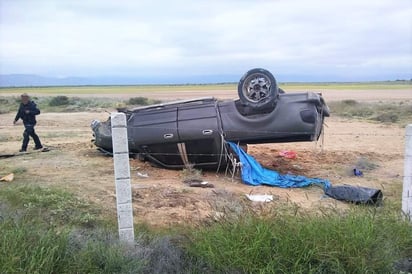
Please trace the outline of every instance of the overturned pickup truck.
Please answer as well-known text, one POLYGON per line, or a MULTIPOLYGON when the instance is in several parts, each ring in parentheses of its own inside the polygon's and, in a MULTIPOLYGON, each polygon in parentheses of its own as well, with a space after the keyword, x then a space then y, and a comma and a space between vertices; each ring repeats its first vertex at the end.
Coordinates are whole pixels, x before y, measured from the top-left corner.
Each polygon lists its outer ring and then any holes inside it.
MULTIPOLYGON (((323 128, 324 118, 329 116, 329 109, 321 95, 313 92, 293 93, 286 93, 278 87, 276 80, 269 71, 257 68, 249 71, 243 75, 238 84, 238 90, 239 100, 218 100, 214 98, 202 98, 141 107, 128 110, 121 110, 126 114, 128 132, 129 152, 139 155, 140 159, 149 161, 157 165, 168 168, 181 168, 190 165, 201 168, 214 168, 226 165, 228 160, 226 156, 228 147, 225 141, 231 141, 242 145, 251 144, 308 141, 316 141, 319 137, 323 128)), ((105 122, 93 121, 91 125, 94 135, 94 143, 100 150, 111 153, 112 149, 111 124, 110 119, 105 122)))

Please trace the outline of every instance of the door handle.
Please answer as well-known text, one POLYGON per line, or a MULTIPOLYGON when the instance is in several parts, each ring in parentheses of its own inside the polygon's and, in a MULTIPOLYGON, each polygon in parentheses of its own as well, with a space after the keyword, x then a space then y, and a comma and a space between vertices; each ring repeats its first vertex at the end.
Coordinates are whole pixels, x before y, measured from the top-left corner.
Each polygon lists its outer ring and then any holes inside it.
POLYGON ((166 134, 164 134, 164 139, 170 139, 174 137, 174 134, 170 133, 166 134))
POLYGON ((212 135, 213 134, 213 130, 209 129, 205 130, 203 130, 202 133, 204 135, 212 135))

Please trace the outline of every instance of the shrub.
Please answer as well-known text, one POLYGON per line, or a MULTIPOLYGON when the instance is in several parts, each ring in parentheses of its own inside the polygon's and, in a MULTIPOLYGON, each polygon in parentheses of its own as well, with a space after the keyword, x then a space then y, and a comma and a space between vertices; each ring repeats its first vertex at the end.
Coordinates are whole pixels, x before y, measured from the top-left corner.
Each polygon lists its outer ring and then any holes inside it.
POLYGON ((158 100, 154 100, 144 97, 131 97, 126 103, 126 104, 131 105, 137 105, 144 106, 154 104, 158 104, 162 102, 163 101, 158 100))
POLYGON ((379 167, 379 165, 373 162, 366 158, 362 157, 360 157, 357 161, 355 165, 356 168, 363 170, 369 170, 367 171, 373 170, 379 167))
POLYGON ((17 104, 20 104, 20 99, 16 99, 15 97, 0 97, 0 114, 3 114, 8 113, 12 111, 17 111, 19 105, 17 104))
POLYGON ((372 121, 373 120, 384 123, 395 123, 399 121, 399 116, 397 114, 393 113, 382 113, 376 116, 372 117, 372 121))
POLYGON ((349 99, 345 100, 344 101, 343 99, 342 104, 349 106, 354 106, 358 104, 359 103, 355 100, 349 99))
POLYGON ((69 105, 70 102, 68 97, 66 96, 56 96, 51 99, 49 103, 49 106, 60 106, 69 105))
POLYGON ((145 97, 133 97, 128 100, 128 104, 133 105, 148 105, 149 103, 149 99, 145 97))
POLYGON ((196 169, 189 165, 187 168, 182 169, 181 174, 182 180, 184 181, 203 180, 202 170, 196 169))

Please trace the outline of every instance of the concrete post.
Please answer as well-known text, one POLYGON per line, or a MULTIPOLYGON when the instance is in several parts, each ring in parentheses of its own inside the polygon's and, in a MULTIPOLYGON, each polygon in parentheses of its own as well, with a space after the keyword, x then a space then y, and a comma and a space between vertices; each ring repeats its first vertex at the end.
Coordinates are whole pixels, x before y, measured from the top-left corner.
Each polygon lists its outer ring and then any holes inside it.
POLYGON ((405 149, 404 172, 403 187, 402 200, 402 210, 408 220, 412 222, 412 124, 410 124, 406 127, 405 144, 405 149))
POLYGON ((117 212, 118 220, 119 239, 124 242, 132 244, 134 241, 133 213, 132 202, 129 157, 127 130, 126 115, 123 113, 112 113, 111 116, 112 141, 113 149, 114 169, 116 193, 117 212))

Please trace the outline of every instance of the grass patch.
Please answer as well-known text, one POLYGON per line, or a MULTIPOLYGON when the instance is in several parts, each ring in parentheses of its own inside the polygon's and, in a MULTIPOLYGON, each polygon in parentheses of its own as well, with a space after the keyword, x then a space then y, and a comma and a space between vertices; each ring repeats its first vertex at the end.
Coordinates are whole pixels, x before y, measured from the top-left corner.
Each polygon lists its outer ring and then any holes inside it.
POLYGON ((96 231, 91 235, 78 230, 59 230, 55 228, 47 227, 37 220, 22 219, 16 220, 9 219, 0 223, 0 229, 1 233, 0 240, 0 272, 3 273, 138 273, 143 263, 127 248, 114 240, 114 236, 106 231, 96 231))
POLYGON ((182 179, 182 181, 194 181, 198 180, 202 181, 203 179, 203 177, 202 170, 196 169, 189 165, 187 168, 182 169, 180 176, 182 179))
POLYGON ((0 184, 0 273, 167 273, 202 273, 203 269, 198 260, 194 261, 187 255, 179 237, 149 235, 147 227, 138 226, 136 232, 136 240, 135 245, 127 246, 118 241, 117 228, 109 222, 104 222, 99 225, 90 225, 90 215, 99 215, 94 213, 94 209, 87 203, 77 198, 73 194, 54 188, 0 184))
MULTIPOLYGON (((118 100, 111 98, 91 98, 69 97, 65 96, 47 97, 37 97, 33 96, 31 98, 37 105, 42 112, 71 112, 88 111, 92 111, 106 109, 110 109, 115 107, 118 100)), ((8 113, 13 112, 17 112, 20 102, 20 97, 0 97, 0 114, 8 113)))
POLYGON ((115 107, 117 100, 110 98, 85 98, 75 97, 59 96, 54 97, 39 97, 39 106, 43 111, 48 112, 69 112, 88 111, 92 111, 106 109, 110 109, 115 107))
MULTIPOLYGON (((60 96, 46 97, 43 96, 39 97, 33 97, 31 98, 37 105, 42 112, 70 112, 93 111, 100 111, 106 109, 114 109, 120 106, 126 107, 127 106, 142 106, 161 103, 161 100, 155 100, 144 97, 133 97, 126 101, 122 101, 116 98, 94 98, 72 97, 64 96, 58 95, 60 96)), ((0 97, 0 114, 13 112, 17 112, 20 102, 20 97, 0 97)))
POLYGON ((0 97, 0 114, 3 114, 11 112, 17 112, 20 102, 18 99, 18 97, 0 97))
POLYGON ((18 186, 2 184, 0 190, 0 273, 137 273, 143 264, 135 254, 116 240, 115 229, 107 230, 107 223, 101 223, 97 226, 97 216, 99 212, 87 203, 77 198, 73 194, 53 188, 26 186, 18 186))
POLYGON ((15 175, 19 175, 23 174, 27 172, 27 168, 25 167, 18 167, 14 168, 11 172, 15 174, 15 175))
POLYGON ((0 222, 0 229, 1 233, 0 240, 0 273, 53 273, 55 270, 62 271, 59 266, 60 262, 65 259, 65 250, 67 241, 65 233, 57 233, 56 231, 48 229, 38 224, 28 221, 17 221, 8 219, 0 222))
MULTIPOLYGON (((86 202, 79 199, 70 193, 59 189, 35 186, 27 185, 4 185, 0 189, 0 197, 2 202, 17 210, 11 213, 23 211, 25 216, 29 216, 41 219, 49 224, 53 226, 72 225, 78 225, 88 227, 94 227, 99 221, 98 217, 99 211, 86 202)), ((17 168, 12 171, 18 175, 26 172, 26 168, 17 168)))
POLYGON ((363 157, 359 157, 355 165, 355 168, 359 169, 364 170, 370 171, 375 169, 379 167, 380 166, 376 163, 372 161, 367 158, 363 157))
POLYGON ((107 223, 101 226, 85 225, 76 216, 93 213, 93 209, 89 204, 62 190, 51 188, 0 184, 0 273, 210 273, 395 273, 395 262, 406 262, 412 255, 412 230, 410 224, 402 220, 398 208, 389 204, 379 208, 371 208, 354 206, 347 212, 323 209, 319 214, 303 212, 295 206, 282 207, 277 205, 274 209, 258 214, 251 208, 245 208, 236 214, 226 214, 229 210, 222 210, 224 217, 202 224, 175 229, 173 235, 155 234, 148 227, 136 226, 136 245, 124 246, 117 239, 117 230, 114 225, 107 223))
POLYGON ((203 258, 215 268, 222 272, 226 271, 240 273, 392 273, 395 262, 403 258, 412 256, 412 232, 411 225, 401 219, 399 215, 380 208, 366 209, 358 207, 343 215, 332 211, 319 216, 299 214, 289 215, 281 213, 271 214, 263 218, 257 216, 253 214, 247 214, 234 219, 227 219, 210 226, 192 231, 190 235, 191 243, 189 247, 193 256, 203 258))
POLYGON ((403 126, 410 122, 412 118, 412 103, 398 102, 400 103, 382 103, 384 102, 374 103, 358 102, 354 100, 345 100, 337 102, 332 102, 328 103, 332 114, 347 118, 366 119, 364 120, 374 121, 382 123, 395 123, 399 124, 403 126))

